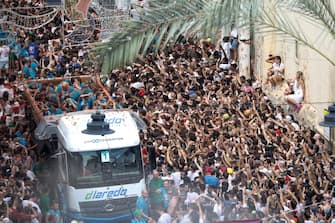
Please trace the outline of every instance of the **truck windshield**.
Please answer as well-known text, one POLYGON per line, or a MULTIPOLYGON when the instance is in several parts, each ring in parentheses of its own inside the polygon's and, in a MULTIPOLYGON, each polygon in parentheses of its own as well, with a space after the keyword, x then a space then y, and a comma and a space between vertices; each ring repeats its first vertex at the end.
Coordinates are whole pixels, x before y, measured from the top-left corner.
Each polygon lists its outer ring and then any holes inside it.
POLYGON ((97 151, 77 152, 68 153, 69 179, 70 185, 76 188, 84 188, 108 186, 125 184, 138 182, 143 176, 143 172, 141 155, 140 146, 133 146, 135 147, 130 147, 97 151))

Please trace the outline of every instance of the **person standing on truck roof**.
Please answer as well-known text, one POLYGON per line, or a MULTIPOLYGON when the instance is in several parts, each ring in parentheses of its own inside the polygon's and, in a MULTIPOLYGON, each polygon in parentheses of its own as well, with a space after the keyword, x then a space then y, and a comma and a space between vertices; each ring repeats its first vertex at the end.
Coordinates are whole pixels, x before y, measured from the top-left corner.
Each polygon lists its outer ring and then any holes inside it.
POLYGON ((57 87, 57 98, 58 106, 62 108, 64 106, 62 106, 64 101, 66 97, 70 97, 71 92, 73 91, 73 87, 69 85, 70 84, 66 81, 64 81, 59 85, 57 87))

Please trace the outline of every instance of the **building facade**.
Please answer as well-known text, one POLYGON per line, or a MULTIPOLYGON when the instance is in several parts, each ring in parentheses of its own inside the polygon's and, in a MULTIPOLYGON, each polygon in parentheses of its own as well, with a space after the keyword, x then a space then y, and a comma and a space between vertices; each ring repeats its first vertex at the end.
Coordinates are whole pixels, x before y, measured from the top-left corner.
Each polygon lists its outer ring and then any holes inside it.
MULTIPOLYGON (((271 64, 265 62, 269 54, 281 56, 282 61, 285 65, 285 80, 294 79, 297 71, 302 71, 304 74, 305 85, 306 87, 305 102, 300 112, 296 116, 298 119, 316 130, 327 138, 331 135, 328 128, 321 127, 318 123, 324 119, 324 109, 327 109, 328 105, 335 103, 335 66, 324 57, 320 55, 320 52, 335 63, 335 39, 325 28, 316 24, 293 12, 285 11, 285 16, 294 26, 299 28, 300 32, 315 48, 314 50, 293 38, 277 33, 265 33, 257 32, 257 27, 255 27, 254 38, 254 47, 255 51, 254 60, 254 74, 259 79, 265 81, 267 75, 267 71, 271 64)), ((267 91, 275 103, 281 104, 285 107, 283 98, 284 94, 283 90, 288 86, 284 83, 277 87, 275 91, 267 91)))

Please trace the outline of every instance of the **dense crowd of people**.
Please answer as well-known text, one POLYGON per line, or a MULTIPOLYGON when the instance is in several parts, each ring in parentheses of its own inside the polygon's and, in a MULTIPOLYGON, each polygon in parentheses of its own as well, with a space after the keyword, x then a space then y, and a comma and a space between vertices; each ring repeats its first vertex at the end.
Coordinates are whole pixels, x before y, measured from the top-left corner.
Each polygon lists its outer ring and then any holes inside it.
MULTIPOLYGON (((59 223, 61 218, 57 202, 41 179, 47 174, 43 167, 43 158, 39 157, 33 139, 32 112, 24 92, 22 81, 58 77, 66 77, 61 83, 29 82, 29 90, 44 116, 88 109, 124 108, 136 111, 149 127, 140 134, 145 149, 155 149, 157 167, 153 172, 147 188, 138 199, 132 222, 210 222, 228 220, 261 219, 265 222, 334 222, 335 204, 335 158, 328 153, 327 144, 321 136, 300 123, 278 106, 274 106, 264 93, 260 81, 239 76, 236 64, 237 35, 235 31, 216 46, 210 38, 199 42, 190 38, 171 45, 156 55, 149 53, 124 69, 113 70, 104 84, 110 93, 110 98, 92 82, 82 80, 80 76, 90 74, 89 48, 62 46, 60 29, 55 28, 61 23, 58 16, 54 21, 45 27, 35 30, 17 30, 16 43, 10 45, 3 41, 0 48, 0 109, 1 115, 0 130, 1 168, 0 213, 2 222, 36 222, 59 223)), ((285 100, 298 112, 303 101, 305 87, 302 72, 298 71, 296 78, 285 92, 285 100)), ((269 70, 269 82, 273 87, 284 78, 284 67, 279 56, 270 61, 273 66, 269 70)))
MULTIPOLYGON (((0 160, 1 170, 0 181, 1 185, 0 196, 0 210, 1 222, 12 222, 17 223, 36 222, 56 223, 61 221, 58 203, 43 180, 47 174, 43 166, 45 160, 38 155, 37 146, 34 142, 33 137, 34 123, 32 122, 34 114, 30 103, 27 99, 25 92, 25 81, 33 81, 26 84, 34 98, 44 115, 60 114, 64 111, 70 111, 71 105, 66 94, 70 88, 79 91, 83 94, 91 95, 95 90, 83 84, 77 79, 73 80, 73 84, 68 79, 56 86, 42 83, 34 83, 33 80, 70 76, 77 76, 90 74, 92 65, 89 61, 88 54, 89 48, 84 46, 71 47, 71 41, 66 41, 66 48, 62 41, 64 36, 72 33, 76 28, 70 23, 64 24, 65 30, 61 31, 61 16, 56 16, 46 25, 38 29, 20 28, 13 26, 8 26, 7 22, 16 19, 8 17, 18 14, 29 16, 36 16, 44 10, 51 11, 47 8, 43 8, 45 4, 44 0, 32 1, 19 1, 2 1, 1 8, 11 9, 14 13, 1 12, 0 81, 0 145, 1 155, 0 160)), ((92 106, 104 106, 102 97, 96 92, 101 103, 92 104, 92 106)), ((65 21, 70 20, 65 15, 65 21)), ((45 22, 36 19, 36 22, 45 22)), ((82 96, 83 99, 88 97, 82 96)))
MULTIPOLYGON (((149 185, 147 203, 150 216, 159 222, 169 222, 175 218, 179 222, 200 222, 241 219, 262 219, 266 222, 329 222, 333 220, 334 212, 334 157, 329 157, 327 145, 320 135, 296 121, 293 115, 286 114, 281 107, 273 105, 263 91, 257 80, 252 81, 239 76, 233 66, 223 66, 221 58, 223 52, 208 40, 197 43, 189 39, 170 47, 156 56, 150 54, 124 70, 114 70, 110 76, 109 84, 115 102, 122 107, 137 110, 149 127, 148 131, 143 132, 143 139, 147 147, 155 148, 158 166, 149 185)), ((143 210, 143 215, 137 210, 135 214, 140 219, 148 214, 139 206, 139 210, 143 210)), ((300 77, 302 72, 298 72, 297 81, 300 77)))

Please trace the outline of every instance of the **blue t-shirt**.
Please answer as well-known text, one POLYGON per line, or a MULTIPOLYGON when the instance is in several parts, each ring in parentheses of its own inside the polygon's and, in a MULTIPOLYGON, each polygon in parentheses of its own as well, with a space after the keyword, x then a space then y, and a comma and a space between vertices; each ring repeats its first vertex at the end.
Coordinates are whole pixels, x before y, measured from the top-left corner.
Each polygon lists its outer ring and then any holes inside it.
POLYGON ((93 90, 91 88, 87 87, 82 87, 82 91, 84 95, 85 94, 93 93, 93 90))
POLYGON ((23 47, 20 45, 18 45, 18 48, 20 56, 24 58, 28 57, 29 55, 28 51, 23 47))
POLYGON ((168 193, 165 187, 161 187, 160 190, 163 197, 163 204, 165 209, 167 209, 169 206, 169 198, 168 193))
POLYGON ((27 140, 23 137, 22 137, 17 138, 19 139, 19 144, 24 145, 22 146, 28 147, 28 145, 27 140))
POLYGON ((78 100, 81 95, 81 91, 79 90, 74 90, 70 93, 70 97, 74 100, 78 101, 78 100))
POLYGON ((17 42, 12 42, 14 43, 10 46, 11 50, 17 58, 19 57, 20 53, 19 46, 15 43, 17 42))
POLYGON ((51 93, 51 91, 48 95, 48 100, 56 104, 58 103, 57 97, 56 93, 51 93))
POLYGON ((218 187, 219 185, 219 179, 217 177, 213 176, 205 176, 204 179, 205 184, 210 185, 208 186, 218 187))
POLYGON ((143 213, 147 216, 148 216, 148 202, 144 197, 140 196, 137 200, 136 205, 136 209, 142 210, 143 213))
POLYGON ((122 109, 123 108, 122 105, 117 103, 116 106, 115 104, 116 109, 122 109))
POLYGON ((139 219, 133 219, 132 218, 131 223, 146 223, 146 220, 142 217, 139 219))
POLYGON ((36 70, 37 69, 39 65, 34 61, 32 61, 30 66, 31 68, 36 70))
POLYGON ((15 134, 16 137, 21 137, 22 135, 23 134, 19 131, 16 131, 15 134))
POLYGON ((36 75, 36 74, 34 71, 33 73, 31 67, 29 67, 26 65, 24 65, 23 70, 23 71, 27 78, 35 79, 36 75))
POLYGON ((31 76, 37 77, 36 76, 36 69, 38 68, 38 64, 34 61, 32 61, 30 67, 31 76))
POLYGON ((94 97, 96 96, 90 96, 87 101, 88 108, 91 109, 93 108, 93 105, 96 98, 94 97))
POLYGON ((63 112, 60 108, 56 108, 55 111, 51 110, 53 109, 49 107, 48 111, 47 111, 46 115, 54 115, 63 114, 63 112))
POLYGON ((81 67, 82 66, 78 63, 73 63, 75 64, 72 64, 73 69, 77 69, 81 67))
POLYGON ((87 102, 85 99, 81 98, 80 97, 77 105, 77 109, 78 111, 83 110, 85 106, 88 107, 87 102))
POLYGON ((57 210, 50 209, 47 213, 51 215, 56 216, 57 220, 56 219, 56 223, 61 223, 60 212, 61 211, 57 210))
MULTIPOLYGON (((58 84, 57 88, 57 92, 59 95, 62 91, 62 85, 60 84, 58 84)), ((73 91, 73 87, 71 86, 69 86, 68 91, 71 92, 73 91)))
POLYGON ((37 60, 39 59, 38 54, 38 44, 37 44, 33 42, 29 44, 28 49, 29 56, 35 56, 33 57, 37 60))
POLYGON ((54 78, 55 77, 54 73, 50 72, 49 71, 46 77, 49 78, 54 78))

